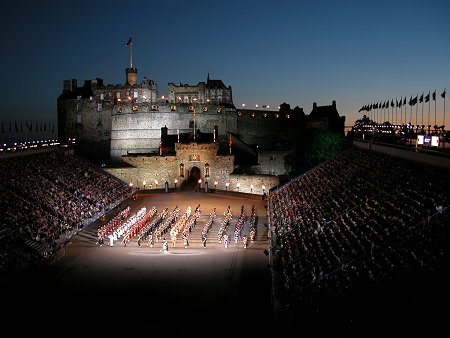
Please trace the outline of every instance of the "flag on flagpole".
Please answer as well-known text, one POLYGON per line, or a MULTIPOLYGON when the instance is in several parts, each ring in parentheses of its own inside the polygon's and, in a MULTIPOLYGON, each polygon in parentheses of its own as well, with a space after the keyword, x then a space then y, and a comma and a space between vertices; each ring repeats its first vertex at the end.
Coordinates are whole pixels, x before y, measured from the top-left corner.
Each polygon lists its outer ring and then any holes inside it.
POLYGON ((132 37, 130 37, 126 44, 125 45, 125 46, 129 46, 132 45, 133 41, 132 43, 132 37))
POLYGON ((430 91, 425 97, 425 103, 429 102, 430 96, 430 91))
POLYGON ((432 98, 434 102, 436 99, 436 89, 432 95, 432 98))
POLYGON ((442 98, 445 98, 446 94, 446 90, 444 88, 444 91, 441 95, 442 98))

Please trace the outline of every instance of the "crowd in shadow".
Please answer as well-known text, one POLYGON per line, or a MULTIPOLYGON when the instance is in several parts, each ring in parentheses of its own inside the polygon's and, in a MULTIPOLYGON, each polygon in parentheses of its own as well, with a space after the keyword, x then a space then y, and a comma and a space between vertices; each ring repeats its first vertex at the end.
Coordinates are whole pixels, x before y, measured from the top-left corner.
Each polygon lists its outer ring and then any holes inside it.
POLYGON ((1 212, 2 216, 0 227, 0 264, 3 277, 30 264, 38 264, 42 260, 49 259, 54 252, 63 244, 64 239, 75 233, 89 223, 106 213, 127 197, 132 189, 124 182, 77 156, 73 155, 67 155, 55 148, 54 152, 32 153, 1 159, 0 164, 0 184, 1 212))
MULTIPOLYGON (((419 328, 440 329, 446 321, 438 321, 445 312, 438 311, 440 303, 447 304, 449 283, 446 271, 448 266, 449 234, 450 176, 448 170, 353 147, 270 193, 268 200, 268 215, 270 230, 270 261, 276 330, 280 337, 297 336, 367 336, 385 333, 386 327, 395 327, 403 333, 412 332, 419 328)), ((0 191, 2 219, 0 225, 0 262, 2 274, 6 275, 38 260, 43 260, 58 249, 65 234, 74 233, 90 222, 105 214, 130 195, 131 189, 127 184, 79 157, 55 151, 5 158, 0 161, 0 191)), ((179 211, 177 207, 170 215, 168 210, 157 217, 158 223, 136 222, 127 233, 143 241, 163 236, 174 222, 179 211)), ((116 228, 130 209, 126 208, 97 232, 100 240, 116 228)), ((237 224, 239 231, 247 221, 251 230, 255 220, 253 208, 250 219, 242 218, 237 224)), ((215 208, 203 230, 205 238, 216 215, 215 208)), ((232 214, 228 209, 219 231, 227 228, 232 214)), ((195 222, 185 224, 179 229, 186 237, 195 222)))
POLYGON ((389 326, 404 333, 418 329, 442 327, 436 323, 442 314, 437 310, 440 302, 448 300, 448 281, 445 271, 448 264, 449 232, 449 201, 450 176, 447 170, 404 160, 379 153, 354 148, 350 148, 334 158, 283 186, 270 194, 268 214, 272 228, 271 245, 271 257, 278 328, 285 335, 302 334, 306 336, 340 336, 380 334, 389 326))

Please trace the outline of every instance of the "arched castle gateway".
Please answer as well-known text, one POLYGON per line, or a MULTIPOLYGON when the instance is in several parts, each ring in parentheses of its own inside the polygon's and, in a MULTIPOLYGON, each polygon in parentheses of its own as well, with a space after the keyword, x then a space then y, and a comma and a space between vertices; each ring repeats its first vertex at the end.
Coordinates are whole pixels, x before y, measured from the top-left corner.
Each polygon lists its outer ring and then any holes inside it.
POLYGON ((257 175, 233 174, 235 167, 235 155, 218 155, 220 145, 216 142, 208 143, 192 143, 184 144, 176 143, 175 148, 176 155, 161 156, 147 155, 125 155, 121 158, 128 166, 105 168, 108 172, 141 189, 164 189, 166 186, 171 189, 178 189, 184 181, 192 182, 202 189, 216 189, 255 194, 262 194, 278 184, 278 177, 271 175, 257 175))
POLYGON ((137 69, 130 66, 126 71, 126 84, 105 85, 101 79, 86 80, 81 88, 75 79, 64 81, 63 91, 57 99, 58 119, 58 137, 61 142, 76 139, 76 152, 97 163, 108 163, 106 170, 142 189, 144 180, 147 188, 161 187, 167 183, 170 188, 180 184, 185 180, 200 179, 211 188, 216 181, 217 189, 261 194, 279 183, 277 178, 285 174, 284 157, 291 149, 295 133, 308 128, 325 128, 344 133, 345 117, 339 117, 334 100, 331 106, 318 106, 315 102, 310 116, 305 115, 302 108, 296 107, 292 110, 287 103, 281 104, 278 110, 239 109, 234 106, 231 86, 227 86, 220 80, 212 80, 208 74, 206 82, 200 82, 196 85, 168 83, 168 97, 160 96, 156 83, 145 76, 139 85, 137 79, 137 69), (232 138, 232 156, 228 146, 232 138))

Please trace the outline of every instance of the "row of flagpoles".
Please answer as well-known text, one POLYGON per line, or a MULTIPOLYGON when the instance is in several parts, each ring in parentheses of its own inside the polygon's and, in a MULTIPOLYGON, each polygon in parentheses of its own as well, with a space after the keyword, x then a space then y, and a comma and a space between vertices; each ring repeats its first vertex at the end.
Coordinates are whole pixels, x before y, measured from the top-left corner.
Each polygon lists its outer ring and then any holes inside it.
POLYGON ((54 122, 46 121, 29 121, 14 121, 14 122, 10 120, 9 123, 2 121, 1 124, 1 143, 16 142, 14 143, 28 141, 32 139, 39 139, 52 138, 56 137, 55 124, 54 122))
MULTIPOLYGON (((430 126, 430 118, 431 104, 430 95, 435 104, 434 115, 434 125, 437 126, 436 89, 432 94, 430 90, 426 96, 424 93, 419 97, 418 93, 415 97, 411 96, 407 103, 407 97, 394 100, 393 99, 382 102, 365 105, 360 108, 358 112, 366 111, 373 115, 372 120, 377 121, 382 118, 384 122, 388 121, 392 123, 398 124, 398 108, 400 108, 400 124, 413 123, 413 118, 412 107, 416 105, 415 124, 419 125, 418 116, 418 107, 417 103, 422 103, 422 114, 421 125, 424 125, 424 115, 423 109, 424 103, 428 103, 428 116, 427 125, 430 126), (410 109, 410 114, 409 121, 407 121, 407 115, 406 106, 408 102, 410 109), (383 116, 378 117, 378 113, 383 114, 383 116), (394 107, 395 109, 395 121, 394 118, 394 107), (392 115, 392 119, 390 119, 390 112, 392 115), (387 120, 386 117, 386 108, 387 110, 387 120), (383 109, 380 113, 379 109, 383 109)), ((443 99, 444 112, 443 116, 442 127, 445 127, 445 105, 446 89, 440 95, 443 99)))

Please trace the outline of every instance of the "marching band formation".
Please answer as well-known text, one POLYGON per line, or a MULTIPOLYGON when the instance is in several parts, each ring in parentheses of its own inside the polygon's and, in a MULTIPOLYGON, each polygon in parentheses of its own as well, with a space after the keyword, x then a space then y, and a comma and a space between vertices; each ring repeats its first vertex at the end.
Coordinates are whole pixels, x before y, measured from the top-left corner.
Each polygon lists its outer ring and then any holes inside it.
MULTIPOLYGON (((145 205, 133 214, 129 205, 114 216, 107 222, 99 227, 97 231, 97 245, 103 246, 105 238, 109 239, 107 243, 111 247, 118 243, 124 246, 133 241, 138 247, 145 243, 151 248, 155 247, 155 243, 161 242, 160 252, 165 254, 169 252, 169 242, 166 236, 170 236, 171 247, 175 249, 180 238, 186 250, 191 246, 190 237, 203 211, 198 204, 194 211, 189 205, 180 217, 180 209, 178 204, 170 213, 168 207, 159 212, 154 206, 148 210, 145 205)), ((246 250, 249 244, 255 243, 257 234, 257 219, 255 206, 252 207, 248 218, 245 208, 242 204, 239 216, 233 226, 233 232, 235 247, 241 247, 246 250)), ((217 243, 222 244, 226 250, 230 244, 230 236, 228 232, 233 217, 230 205, 223 213, 223 218, 218 225, 217 236, 217 243)), ((200 247, 206 248, 213 226, 217 220, 217 211, 215 206, 211 211, 203 226, 200 234, 197 238, 200 242, 200 247)))

